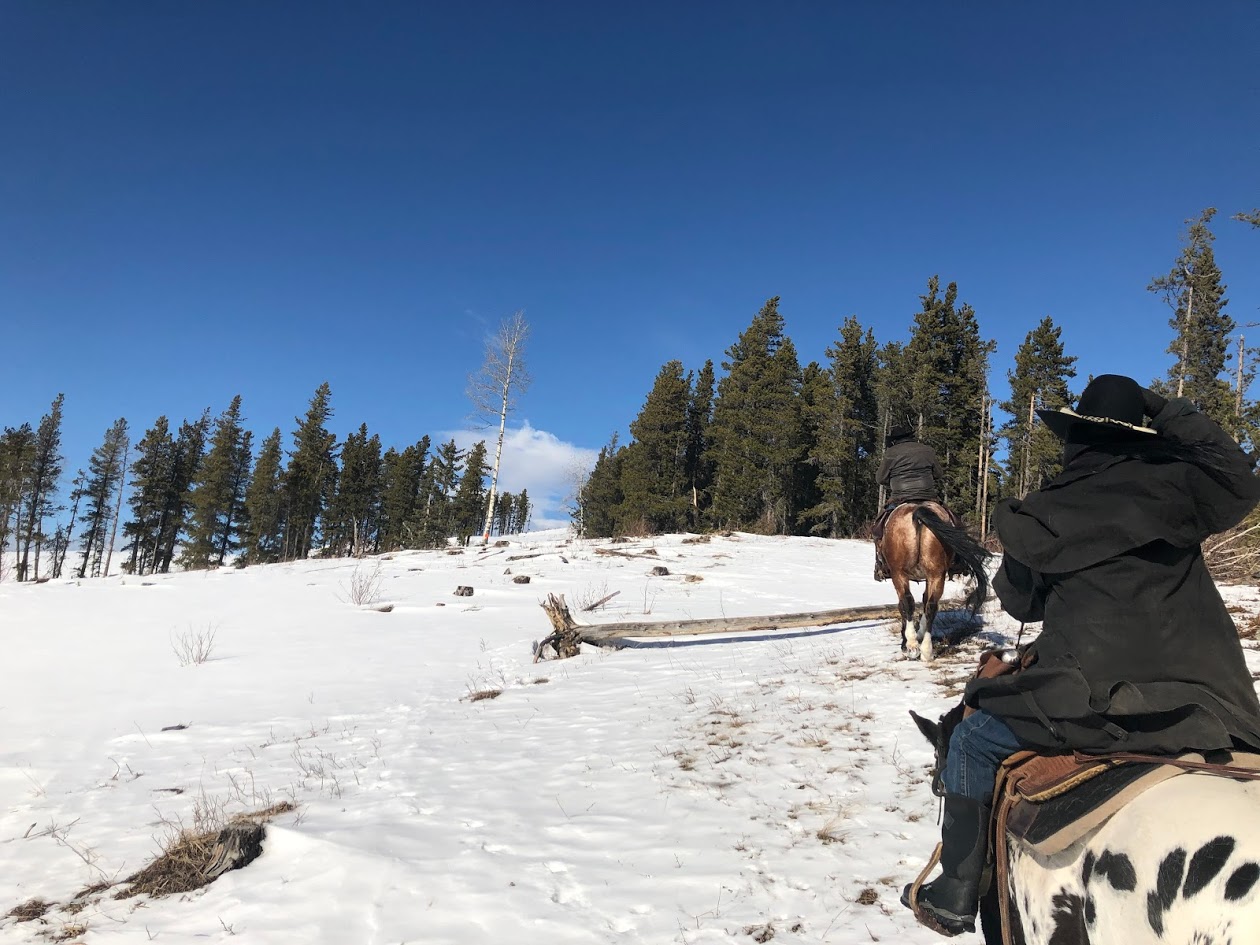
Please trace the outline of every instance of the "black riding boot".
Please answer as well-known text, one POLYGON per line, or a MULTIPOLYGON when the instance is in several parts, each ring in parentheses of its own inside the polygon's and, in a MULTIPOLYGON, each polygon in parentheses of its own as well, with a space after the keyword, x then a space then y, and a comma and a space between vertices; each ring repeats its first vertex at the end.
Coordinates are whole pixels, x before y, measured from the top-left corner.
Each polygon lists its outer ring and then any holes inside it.
MULTIPOLYGON (((917 898, 916 918, 924 925, 946 936, 953 936, 966 932, 974 932, 980 890, 986 866, 990 812, 990 804, 957 794, 946 794, 944 801, 944 818, 942 830, 941 875, 920 888, 917 898)), ((903 889, 901 902, 909 907, 912 884, 903 889)))
POLYGON ((887 567, 880 552, 877 549, 874 571, 874 580, 880 582, 889 579, 887 567))

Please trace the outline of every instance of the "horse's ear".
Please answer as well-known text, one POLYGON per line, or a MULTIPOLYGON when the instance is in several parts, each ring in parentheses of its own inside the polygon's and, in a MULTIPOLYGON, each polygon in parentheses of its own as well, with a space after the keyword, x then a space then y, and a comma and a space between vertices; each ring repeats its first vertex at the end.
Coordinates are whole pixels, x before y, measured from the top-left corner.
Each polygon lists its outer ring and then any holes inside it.
POLYGON ((910 714, 919 730, 933 747, 937 745, 940 729, 939 724, 931 721, 919 715, 911 709, 910 714))

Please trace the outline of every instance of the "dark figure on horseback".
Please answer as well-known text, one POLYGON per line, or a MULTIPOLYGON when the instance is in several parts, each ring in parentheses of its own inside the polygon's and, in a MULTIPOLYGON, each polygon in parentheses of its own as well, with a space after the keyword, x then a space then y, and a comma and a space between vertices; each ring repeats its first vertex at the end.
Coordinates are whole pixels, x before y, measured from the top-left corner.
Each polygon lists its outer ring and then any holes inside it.
MULTIPOLYGON (((1044 621, 1042 633, 1025 654, 1023 671, 971 680, 962 701, 972 713, 953 728, 941 778, 944 796, 940 877, 918 889, 913 907, 920 922, 948 936, 973 930, 987 860, 992 793, 1000 763, 1025 748, 1045 754, 1135 752, 1165 756, 1190 751, 1260 750, 1260 707, 1235 626, 1205 565, 1200 542, 1239 523, 1260 499, 1260 482, 1252 472, 1252 461, 1222 429, 1185 399, 1168 400, 1119 375, 1103 375, 1089 383, 1076 410, 1040 411, 1048 428, 1064 441, 1064 471, 1050 483, 1022 500, 1008 499, 997 507, 993 521, 1004 548, 1004 560, 994 583, 1004 610, 1018 621, 1044 621)), ((901 899, 911 906, 911 885, 901 899)))
MULTIPOLYGON (((890 577, 881 549, 881 544, 888 517, 899 505, 915 502, 939 502, 944 475, 933 448, 917 441, 908 427, 895 427, 888 436, 883 460, 877 472, 877 483, 888 490, 886 502, 873 527, 873 536, 876 546, 875 581, 883 581, 890 577)), ((952 524, 959 524, 955 519, 952 524)))

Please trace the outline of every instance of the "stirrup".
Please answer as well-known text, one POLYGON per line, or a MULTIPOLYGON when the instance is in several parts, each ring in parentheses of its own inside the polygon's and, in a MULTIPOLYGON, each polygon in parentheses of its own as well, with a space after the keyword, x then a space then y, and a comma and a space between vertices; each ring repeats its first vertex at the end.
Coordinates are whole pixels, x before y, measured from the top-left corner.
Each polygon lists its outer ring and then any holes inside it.
POLYGON ((956 929, 945 926, 934 912, 920 905, 918 901, 918 896, 929 875, 939 864, 944 843, 938 843, 924 868, 913 883, 908 886, 902 896, 902 903, 909 907, 919 924, 945 937, 954 937, 963 933, 975 931, 975 918, 959 916, 945 913, 959 922, 961 928, 956 929))

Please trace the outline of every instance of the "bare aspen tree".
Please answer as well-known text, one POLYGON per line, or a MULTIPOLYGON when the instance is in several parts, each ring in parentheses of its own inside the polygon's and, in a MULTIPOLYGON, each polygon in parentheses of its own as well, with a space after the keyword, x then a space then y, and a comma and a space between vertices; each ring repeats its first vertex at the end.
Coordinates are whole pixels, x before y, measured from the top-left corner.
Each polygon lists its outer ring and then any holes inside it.
POLYGON ((531 380, 526 370, 523 351, 530 331, 522 311, 517 310, 511 317, 504 320, 495 334, 487 339, 484 363, 479 373, 469 377, 468 395, 474 407, 474 417, 484 427, 490 427, 497 418, 499 429, 492 470, 483 535, 483 543, 488 543, 494 516, 497 488, 507 416, 516 407, 516 398, 527 389, 531 380))

